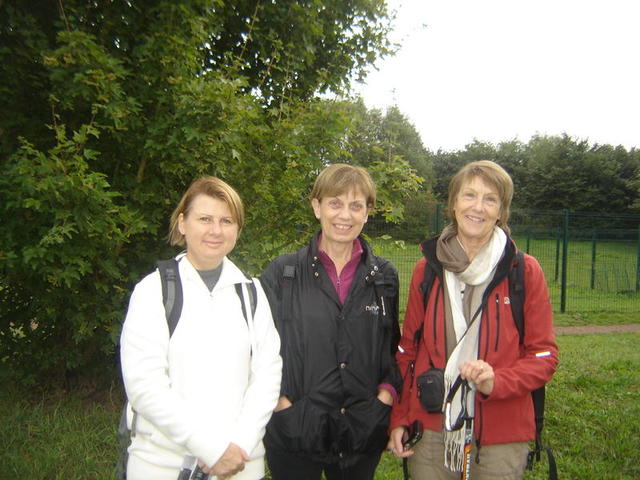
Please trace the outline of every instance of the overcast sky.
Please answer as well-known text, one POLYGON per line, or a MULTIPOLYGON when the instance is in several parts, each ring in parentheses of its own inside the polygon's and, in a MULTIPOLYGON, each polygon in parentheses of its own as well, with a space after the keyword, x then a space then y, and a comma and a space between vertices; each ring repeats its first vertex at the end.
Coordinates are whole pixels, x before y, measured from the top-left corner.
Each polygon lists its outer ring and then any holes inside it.
POLYGON ((640 0, 388 0, 389 7, 397 11, 396 30, 392 38, 402 45, 397 55, 378 64, 379 70, 369 73, 366 85, 356 88, 370 108, 385 108, 395 103, 420 132, 425 147, 433 151, 462 149, 475 138, 495 143, 516 138, 526 143, 535 134, 559 135, 563 133, 589 142, 640 148, 640 0))

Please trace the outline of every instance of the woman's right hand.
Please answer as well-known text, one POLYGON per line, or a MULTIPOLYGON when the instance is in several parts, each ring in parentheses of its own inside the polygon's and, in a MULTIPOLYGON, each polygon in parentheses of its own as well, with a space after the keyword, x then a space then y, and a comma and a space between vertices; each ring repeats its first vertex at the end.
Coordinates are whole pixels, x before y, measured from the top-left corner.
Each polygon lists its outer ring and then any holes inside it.
POLYGON ((278 412, 292 406, 292 402, 285 396, 281 396, 280 398, 279 396, 278 402, 274 410, 274 412, 278 412))
POLYGON ((215 475, 218 479, 223 480, 231 477, 244 469, 245 463, 251 459, 244 450, 234 443, 230 443, 226 450, 217 462, 209 469, 203 468, 204 472, 209 475, 215 475))
POLYGON ((396 457, 401 458, 411 457, 414 453, 413 449, 405 450, 402 443, 406 440, 408 435, 407 430, 404 426, 400 426, 393 429, 390 433, 387 449, 393 453, 396 457))

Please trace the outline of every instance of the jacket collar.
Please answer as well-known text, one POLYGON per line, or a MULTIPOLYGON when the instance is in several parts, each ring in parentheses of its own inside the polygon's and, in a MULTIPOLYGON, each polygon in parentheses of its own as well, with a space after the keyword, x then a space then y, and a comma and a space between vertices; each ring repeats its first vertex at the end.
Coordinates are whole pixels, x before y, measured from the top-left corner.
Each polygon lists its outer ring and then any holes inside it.
MULTIPOLYGON (((225 256, 222 262, 222 271, 215 288, 222 288, 240 283, 249 283, 251 280, 230 260, 225 256)), ((200 275, 183 252, 175 257, 178 262, 179 260, 181 277, 185 280, 193 280, 202 281, 200 275)))
MULTIPOLYGON (((360 241, 362 248, 362 262, 365 266, 366 270, 365 271, 364 280, 368 283, 374 282, 377 278, 382 279, 382 272, 378 257, 373 254, 371 248, 361 235, 357 236, 360 241)), ((319 257, 319 248, 318 241, 321 231, 318 231, 312 238, 309 247, 310 260, 312 268, 317 272, 317 266, 320 262, 319 257)), ((358 276, 359 268, 356 273, 358 276)))
MULTIPOLYGON (((494 284, 498 282, 507 275, 515 259, 515 255, 517 250, 516 245, 510 237, 507 237, 507 241, 502 259, 498 263, 492 284, 494 284)), ((439 235, 423 241, 420 246, 424 257, 427 259, 427 264, 436 271, 440 277, 442 274, 442 264, 437 260, 436 253, 436 247, 439 235)))

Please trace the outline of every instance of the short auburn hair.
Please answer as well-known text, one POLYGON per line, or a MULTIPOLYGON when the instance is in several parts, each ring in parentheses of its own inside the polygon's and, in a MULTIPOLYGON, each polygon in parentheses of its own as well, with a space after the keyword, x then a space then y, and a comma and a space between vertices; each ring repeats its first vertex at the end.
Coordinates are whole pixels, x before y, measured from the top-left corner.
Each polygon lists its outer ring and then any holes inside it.
POLYGON ((510 233, 508 222, 510 214, 510 206, 512 201, 514 190, 513 182, 509 174, 499 165, 493 161, 485 160, 480 160, 468 164, 463 167, 454 175, 449 184, 448 193, 448 212, 454 227, 457 231, 457 223, 454 210, 457 197, 463 185, 469 182, 476 176, 481 178, 490 185, 496 188, 500 201, 500 213, 496 224, 500 227, 508 234, 510 233))
POLYGON ((371 210, 375 207, 376 195, 376 190, 375 185, 370 175, 364 168, 341 163, 337 163, 329 166, 322 170, 316 179, 310 195, 310 199, 316 199, 320 202, 324 197, 331 196, 337 196, 354 190, 358 190, 365 196, 366 200, 367 208, 371 210))
POLYGON ((244 224, 244 207, 241 199, 237 192, 229 185, 221 179, 211 176, 206 176, 197 179, 192 183, 183 195, 180 201, 171 216, 169 229, 168 240, 171 245, 186 247, 184 236, 180 232, 178 226, 180 214, 187 216, 194 200, 198 195, 203 194, 215 198, 224 202, 229 206, 233 220, 238 224, 238 233, 240 233, 244 224))

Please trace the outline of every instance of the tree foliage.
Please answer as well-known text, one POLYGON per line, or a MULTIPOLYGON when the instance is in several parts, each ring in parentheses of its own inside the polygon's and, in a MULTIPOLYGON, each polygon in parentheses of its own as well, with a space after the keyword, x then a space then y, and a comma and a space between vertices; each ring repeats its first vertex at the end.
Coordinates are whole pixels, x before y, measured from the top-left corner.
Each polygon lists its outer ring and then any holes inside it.
MULTIPOLYGON (((31 382, 42 372, 53 378, 72 370, 103 368, 113 351, 130 288, 158 259, 175 253, 163 242, 169 215, 191 180, 203 174, 220 176, 236 187, 246 204, 247 223, 233 257, 254 274, 273 257, 316 227, 306 198, 317 172, 329 162, 351 161, 344 141, 353 129, 350 102, 317 99, 318 92, 340 92, 376 58, 389 52, 387 10, 383 0, 250 1, 190 0, 88 2, 84 0, 49 1, 0 2, 0 184, 0 207, 3 223, 0 252, 0 361, 31 382)), ((393 164, 372 164, 372 173, 380 182, 410 188, 416 182, 410 171, 393 164)), ((392 193, 382 198, 381 210, 392 213, 401 195, 392 193)))
POLYGON ((614 213, 638 213, 640 164, 640 151, 635 150, 627 151, 623 146, 591 145, 586 141, 573 139, 567 135, 557 136, 535 136, 526 144, 515 140, 494 145, 489 143, 475 141, 463 150, 454 152, 437 152, 433 157, 435 176, 434 192, 441 202, 446 200, 448 184, 452 176, 464 165, 472 161, 486 159, 495 161, 504 167, 513 178, 515 191, 513 203, 515 208, 554 210, 570 209, 576 211, 614 213))
POLYGON ((352 163, 368 168, 378 179, 378 195, 383 208, 379 208, 378 212, 385 220, 398 224, 398 228, 407 227, 401 220, 405 219, 405 209, 415 196, 416 191, 419 187, 428 197, 431 193, 430 184, 432 177, 429 160, 428 152, 424 147, 416 129, 396 107, 389 108, 384 114, 378 109, 368 110, 361 98, 350 104, 350 116, 352 123, 349 136, 344 140, 352 163), (399 195, 401 202, 394 201, 399 195))

